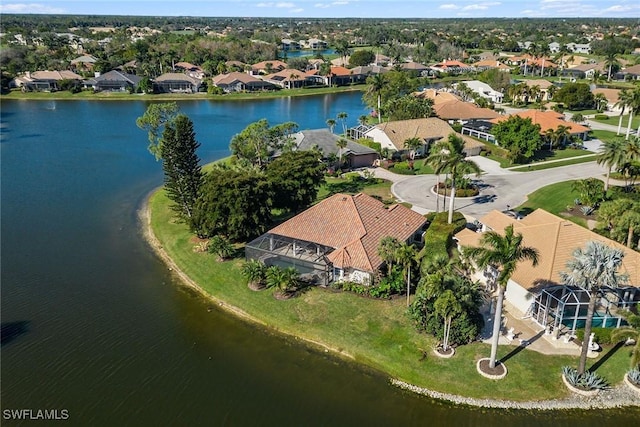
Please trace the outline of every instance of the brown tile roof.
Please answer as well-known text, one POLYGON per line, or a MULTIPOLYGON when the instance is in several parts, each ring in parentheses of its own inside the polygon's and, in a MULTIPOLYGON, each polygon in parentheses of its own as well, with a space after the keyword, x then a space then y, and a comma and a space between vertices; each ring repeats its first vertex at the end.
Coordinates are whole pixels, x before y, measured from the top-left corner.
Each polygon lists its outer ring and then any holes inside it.
MULTIPOLYGON (((590 128, 584 126, 579 124, 565 121, 563 114, 552 111, 526 110, 514 114, 525 119, 530 118, 533 124, 539 124, 541 129, 540 132, 543 133, 549 129, 555 130, 561 125, 570 127, 569 132, 571 134, 578 134, 590 131, 590 128)), ((508 119, 511 115, 506 116, 501 116, 489 121, 493 123, 498 123, 508 119)))
POLYGON ((281 61, 277 60, 267 60, 269 61, 264 61, 254 64, 251 66, 253 70, 258 71, 267 69, 267 64, 270 63, 271 65, 271 69, 274 70, 280 70, 285 69, 287 68, 287 64, 281 61))
POLYGON ((471 103, 465 102, 461 100, 454 100, 437 104, 434 104, 434 111, 437 116, 444 120, 462 120, 485 119, 493 119, 501 116, 493 110, 486 108, 481 108, 471 103))
POLYGON ((610 104, 616 104, 619 100, 619 95, 620 91, 619 89, 601 88, 596 88, 591 91, 595 94, 593 95, 597 94, 602 93, 610 104))
POLYGON ((405 150, 404 142, 408 139, 416 137, 427 140, 439 140, 447 137, 453 133, 462 138, 465 142, 465 148, 469 149, 479 146, 485 145, 467 136, 458 134, 455 131, 447 122, 436 117, 386 122, 375 126, 384 132, 391 141, 397 150, 405 150))
POLYGON ((394 205, 387 207, 381 202, 365 194, 348 195, 339 193, 328 198, 269 231, 270 233, 295 239, 316 243, 336 249, 328 255, 328 259, 337 267, 342 268, 349 267, 364 271, 375 272, 383 263, 376 250, 382 237, 391 236, 406 242, 426 221, 423 216, 401 205, 394 205))
MULTIPOLYGON (((515 232, 523 234, 523 244, 539 249, 539 264, 535 267, 528 261, 519 263, 512 279, 526 289, 531 289, 542 283, 550 283, 561 284, 559 272, 566 271, 566 262, 573 258, 573 252, 578 248, 584 248, 588 241, 597 240, 615 248, 623 249, 625 253, 621 273, 629 274, 629 284, 640 288, 640 254, 616 242, 569 221, 554 215, 542 209, 538 209, 519 221, 497 211, 493 211, 480 219, 481 223, 486 225, 498 233, 503 233, 505 227, 513 223, 515 232)), ((477 246, 483 233, 476 233, 469 230, 463 230, 455 235, 462 246, 477 246)))
POLYGON ((553 83, 547 80, 541 79, 536 79, 534 80, 524 80, 523 83, 524 83, 529 87, 537 86, 542 89, 547 89, 552 86, 553 86, 553 83))
POLYGON ((296 81, 305 80, 310 74, 306 72, 295 69, 289 69, 287 68, 280 71, 264 76, 265 80, 292 81, 296 81), (296 78, 292 78, 292 76, 297 76, 296 78))
POLYGON ((245 83, 257 82, 261 82, 261 80, 255 77, 243 72, 232 72, 227 74, 221 74, 213 77, 212 80, 215 85, 220 85, 218 84, 227 85, 237 81, 245 83))
POLYGON ((460 100, 460 98, 454 94, 449 92, 444 91, 440 91, 433 89, 425 89, 424 91, 418 92, 413 93, 414 96, 422 98, 427 98, 433 100, 434 105, 443 103, 444 102, 460 100))
POLYGON ((510 67, 496 60, 486 59, 488 60, 482 60, 477 62, 472 65, 475 67, 479 67, 495 68, 507 70, 511 68, 510 67))
POLYGON ((79 75, 71 71, 65 70, 59 71, 37 71, 30 74, 31 75, 26 77, 32 80, 63 80, 67 79, 76 80, 82 80, 82 76, 79 75))

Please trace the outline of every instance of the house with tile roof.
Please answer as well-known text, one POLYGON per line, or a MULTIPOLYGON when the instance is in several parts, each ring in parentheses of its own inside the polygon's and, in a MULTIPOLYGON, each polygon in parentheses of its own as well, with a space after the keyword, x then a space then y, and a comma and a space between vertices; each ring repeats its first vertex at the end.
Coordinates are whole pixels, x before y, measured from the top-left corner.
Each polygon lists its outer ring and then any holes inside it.
POLYGON ((636 65, 630 66, 623 69, 614 75, 615 80, 640 80, 640 64, 636 65))
POLYGON ((164 73, 153 80, 154 91, 162 93, 198 93, 202 85, 202 80, 183 73, 164 73))
POLYGON ((212 81, 214 85, 221 88, 225 93, 236 92, 266 90, 274 88, 273 84, 262 80, 245 72, 230 72, 232 73, 221 74, 213 77, 212 81))
POLYGON ((431 70, 439 73, 443 73, 458 74, 465 72, 473 71, 473 66, 456 60, 444 60, 440 63, 437 63, 431 66, 431 70))
POLYGON ((73 80, 81 82, 83 77, 71 71, 65 70, 60 71, 44 71, 28 72, 21 76, 17 77, 11 82, 11 86, 20 88, 24 91, 54 91, 59 90, 59 83, 63 80, 73 80))
POLYGON ((606 110, 617 113, 621 112, 621 108, 618 104, 620 91, 619 89, 603 88, 593 88, 591 91, 594 95, 601 94, 607 99, 607 106, 606 110))
POLYGON ((315 78, 313 73, 312 74, 295 69, 286 68, 275 73, 269 74, 261 77, 264 81, 283 88, 286 89, 298 88, 306 86, 308 82, 313 82, 315 78))
MULTIPOLYGON (((479 245, 482 233, 491 230, 503 234, 506 227, 512 225, 516 233, 522 234, 524 245, 536 248, 539 253, 539 262, 535 267, 528 261, 519 262, 513 275, 507 285, 505 297, 512 305, 542 327, 549 327, 557 332, 573 333, 576 329, 584 325, 589 297, 584 291, 566 286, 562 282, 559 272, 567 270, 566 264, 573 256, 574 251, 579 248, 584 248, 588 241, 599 241, 611 247, 622 249, 625 254, 620 272, 629 278, 627 286, 617 289, 607 289, 598 303, 595 326, 620 326, 623 321, 616 313, 617 309, 627 307, 640 301, 640 253, 565 219, 552 214, 542 209, 538 209, 523 218, 519 219, 505 213, 494 210, 481 218, 478 233, 466 228, 455 235, 455 240, 463 252, 465 247, 479 245)), ((485 273, 485 278, 495 278, 496 272, 490 270, 485 273)))
POLYGON ((287 64, 281 61, 277 60, 267 60, 269 61, 264 61, 251 65, 251 71, 250 71, 252 75, 263 75, 272 74, 279 71, 283 70, 287 68, 287 64))
POLYGON ((77 71, 88 71, 92 70, 94 65, 98 60, 91 55, 82 55, 82 56, 75 58, 70 61, 71 68, 77 71))
POLYGON ((117 70, 112 70, 85 82, 85 85, 91 87, 96 91, 123 92, 129 91, 132 92, 136 91, 140 82, 142 77, 117 70))
POLYGON ((423 89, 422 91, 413 93, 414 96, 425 99, 431 99, 435 105, 450 101, 458 101, 462 99, 454 94, 450 92, 442 90, 434 89, 423 89))
MULTIPOLYGON (((556 130, 560 125, 568 127, 568 131, 571 136, 576 136, 583 140, 587 140, 589 138, 588 134, 591 129, 585 126, 572 122, 568 122, 564 120, 565 118, 564 114, 553 111, 542 111, 529 109, 513 114, 525 119, 530 119, 534 125, 537 124, 540 126, 540 132, 543 136, 547 130, 556 130)), ((496 124, 508 119, 511 115, 502 116, 489 120, 491 123, 496 124)))
POLYGON ((426 222, 425 217, 399 204, 387 206, 375 198, 361 193, 354 195, 338 193, 326 199, 279 225, 246 245, 246 259, 257 259, 268 265, 277 265, 283 267, 293 266, 305 279, 313 283, 324 285, 334 281, 349 281, 372 285, 375 273, 383 267, 384 263, 377 251, 380 240, 388 236, 394 237, 400 241, 410 243, 421 240, 426 222))
MULTIPOLYGON (((405 151, 405 141, 411 138, 418 138, 425 143, 423 146, 415 150, 415 155, 419 157, 427 154, 431 144, 456 133, 450 125, 445 121, 435 117, 425 118, 385 122, 372 127, 364 133, 364 137, 371 139, 376 142, 380 143, 382 148, 386 148, 395 151, 405 151)), ((466 136, 461 136, 465 142, 465 153, 469 156, 480 154, 479 153, 484 144, 466 136)))
POLYGON ((568 68, 562 70, 561 74, 564 76, 569 76, 576 79, 593 79, 597 73, 602 73, 607 74, 608 70, 603 63, 590 63, 588 64, 582 64, 578 65, 568 68))
POLYGON ((474 104, 460 100, 454 100, 433 105, 433 110, 436 116, 451 123, 465 123, 471 120, 487 120, 500 117, 500 114, 494 110, 479 107, 474 104))
POLYGON ((315 148, 320 150, 323 156, 323 160, 327 160, 329 156, 333 154, 338 157, 342 157, 348 168, 355 168, 368 167, 372 166, 379 157, 378 152, 371 148, 347 139, 347 146, 343 149, 338 148, 337 141, 342 138, 326 129, 302 130, 292 135, 295 145, 295 150, 311 150, 315 148))
POLYGON ((502 103, 504 96, 502 92, 494 90, 492 87, 485 83, 478 80, 472 80, 470 81, 464 81, 468 88, 481 97, 489 100, 494 103, 502 103))
POLYGON ((487 60, 482 60, 472 64, 474 68, 478 71, 484 71, 490 69, 497 69, 504 72, 510 72, 512 68, 495 59, 485 59, 487 60))

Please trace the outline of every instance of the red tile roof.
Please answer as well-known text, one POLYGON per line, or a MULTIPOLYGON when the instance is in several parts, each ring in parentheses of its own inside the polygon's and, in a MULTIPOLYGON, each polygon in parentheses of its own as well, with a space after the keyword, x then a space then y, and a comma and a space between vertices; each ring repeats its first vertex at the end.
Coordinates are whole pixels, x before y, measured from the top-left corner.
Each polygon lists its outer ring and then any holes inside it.
POLYGON ((381 239, 390 235, 401 241, 407 241, 426 221, 423 216, 401 205, 386 206, 381 202, 365 194, 348 195, 339 193, 328 198, 269 231, 270 233, 295 239, 316 243, 336 249, 328 255, 328 259, 338 268, 353 268, 363 271, 374 272, 384 263, 376 251, 381 239))
MULTIPOLYGON (((590 128, 574 123, 565 121, 563 114, 552 111, 527 110, 514 114, 526 119, 527 118, 531 119, 533 124, 539 124, 541 128, 539 132, 543 133, 549 129, 556 130, 561 125, 569 127, 569 134, 581 134, 590 131, 590 128)), ((489 121, 496 124, 500 122, 508 119, 511 115, 507 116, 501 116, 489 121)))

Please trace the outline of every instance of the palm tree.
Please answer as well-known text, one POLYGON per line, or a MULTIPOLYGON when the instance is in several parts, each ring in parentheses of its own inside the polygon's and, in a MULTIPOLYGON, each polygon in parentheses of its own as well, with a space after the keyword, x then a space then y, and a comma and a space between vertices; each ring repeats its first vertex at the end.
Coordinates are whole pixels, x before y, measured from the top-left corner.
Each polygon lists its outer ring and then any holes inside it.
POLYGON ((269 288, 275 288, 276 292, 274 294, 275 298, 283 297, 291 291, 296 288, 299 282, 299 274, 295 268, 293 267, 282 268, 274 265, 267 268, 266 273, 266 286, 269 288))
POLYGON ((251 259, 242 265, 241 270, 242 275, 248 280, 248 284, 249 288, 257 290, 261 288, 265 285, 266 273, 266 265, 262 262, 255 259, 251 259))
POLYGON ((359 124, 364 126, 365 125, 367 124, 368 119, 367 115, 360 115, 358 119, 359 124))
POLYGON ((566 285, 578 287, 587 291, 590 296, 589 300, 583 340, 578 372, 581 376, 585 372, 588 349, 588 338, 591 334, 592 324, 596 303, 601 291, 605 287, 617 288, 627 282, 627 276, 618 274, 624 255, 623 251, 617 248, 610 247, 599 241, 588 241, 585 249, 579 248, 574 251, 573 258, 567 262, 568 271, 560 271, 560 277, 566 285))
POLYGON ((411 268, 416 258, 417 252, 414 246, 406 243, 407 242, 402 242, 396 251, 396 259, 398 263, 402 266, 406 275, 407 285, 407 308, 409 305, 410 292, 411 276, 411 268))
POLYGON ((348 142, 347 140, 343 138, 339 138, 336 142, 336 144, 339 149, 339 167, 342 167, 342 161, 343 151, 347 146, 348 142))
POLYGON ((626 145, 624 141, 620 139, 615 139, 613 140, 605 141, 601 147, 597 159, 597 163, 608 168, 606 178, 604 190, 607 191, 609 186, 609 180, 611 171, 615 169, 617 170, 625 161, 626 157, 626 145))
POLYGON ((388 267, 388 275, 391 275, 393 266, 393 262, 395 261, 397 251, 400 246, 400 242, 395 237, 388 236, 381 239, 378 246, 377 251, 380 258, 386 262, 388 267))
POLYGON ((345 112, 341 112, 337 114, 337 119, 341 122, 343 130, 343 134, 345 137, 347 132, 346 125, 346 120, 348 116, 349 115, 345 112))
POLYGON ((622 120, 625 110, 628 106, 631 98, 630 92, 626 89, 621 89, 618 96, 618 101, 614 105, 614 107, 619 107, 621 110, 619 117, 619 122, 618 126, 617 135, 620 135, 621 132, 622 120))
POLYGON ((377 98, 377 110, 378 122, 381 123, 381 116, 382 118, 381 109, 381 94, 383 89, 385 88, 386 82, 385 76, 381 74, 377 74, 367 78, 367 82, 368 86, 366 90, 366 95, 375 95, 377 98))
POLYGON ((326 123, 329 128, 331 133, 333 133, 336 124, 336 120, 334 119, 328 119, 327 118, 326 123))
MULTIPOLYGON (((625 139, 627 140, 629 139, 632 122, 633 114, 640 114, 640 86, 636 86, 634 90, 630 93, 627 105, 629 109, 629 114, 628 125, 625 139)), ((638 132, 638 136, 640 136, 640 126, 638 132)))
POLYGON ((617 53, 611 51, 606 54, 604 63, 608 68, 607 82, 611 80, 612 67, 618 64, 617 57, 617 53))
POLYGON ((545 130, 543 135, 545 139, 549 140, 549 151, 552 151, 553 144, 555 139, 555 130, 551 128, 549 128, 545 130))
POLYGON ((594 95, 594 104, 596 108, 596 110, 601 111, 607 110, 606 106, 607 108, 608 101, 606 97, 603 93, 598 93, 594 95))
POLYGON ((634 339, 635 344, 631 352, 631 359, 630 361, 631 369, 638 368, 640 364, 640 315, 635 314, 628 310, 624 310, 620 314, 626 319, 629 324, 629 326, 619 328, 613 331, 611 335, 612 342, 617 342, 628 339, 634 339))
POLYGON ((219 235, 217 235, 212 237, 209 241, 207 249, 209 253, 214 254, 217 256, 218 261, 222 262, 233 254, 234 250, 233 246, 227 239, 219 235))
POLYGON ((453 133, 449 135, 446 144, 440 146, 440 149, 431 154, 427 160, 431 164, 436 164, 436 174, 446 171, 450 174, 451 180, 451 189, 448 222, 450 225, 453 221, 453 216, 456 187, 456 180, 466 174, 473 173, 479 176, 481 172, 480 167, 473 161, 466 159, 466 155, 464 152, 464 142, 462 138, 453 133))
POLYGON ((443 318, 444 323, 444 327, 443 350, 446 352, 449 348, 448 343, 452 320, 454 316, 461 314, 463 310, 462 305, 458 300, 452 290, 448 289, 440 294, 434 304, 435 313, 443 318))
POLYGON ((559 125, 556 129, 554 133, 554 137, 555 139, 556 145, 559 145, 561 141, 562 142, 564 143, 570 136, 570 126, 559 125))
POLYGON ((464 247, 463 252, 475 261, 479 268, 484 269, 490 267, 498 270, 497 282, 498 286, 498 291, 493 329, 490 362, 490 369, 495 368, 498 343, 502 318, 502 310, 504 294, 509 280, 515 271, 518 263, 529 259, 535 267, 538 263, 539 253, 537 249, 523 245, 523 236, 519 233, 514 233, 513 224, 504 229, 504 236, 494 231, 485 232, 480 240, 480 247, 464 247))
MULTIPOLYGON (((404 148, 415 154, 415 151, 419 148, 424 145, 423 141, 419 138, 417 137, 411 137, 413 138, 409 138, 404 141, 404 148)), ((411 159, 415 156, 410 156, 411 159)))

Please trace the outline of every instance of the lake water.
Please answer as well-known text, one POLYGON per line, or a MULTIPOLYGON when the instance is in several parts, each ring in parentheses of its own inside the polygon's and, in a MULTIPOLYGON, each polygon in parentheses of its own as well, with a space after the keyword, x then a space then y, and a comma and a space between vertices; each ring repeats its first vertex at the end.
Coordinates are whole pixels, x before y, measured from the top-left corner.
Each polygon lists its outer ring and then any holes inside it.
MULTIPOLYGON (((180 286, 142 240, 136 213, 148 193, 162 183, 161 165, 146 151, 147 135, 135 126, 135 119, 146 110, 145 102, 39 101, 3 101, 1 108, 1 177, 2 373, 1 409, 66 409, 71 417, 63 425, 99 426, 298 425, 436 425, 447 426, 510 425, 533 426, 573 426, 632 425, 639 413, 631 410, 546 412, 482 410, 456 407, 393 388, 384 375, 309 349, 293 340, 277 336, 218 311, 203 299, 180 286)), ((197 138, 202 144, 199 156, 206 162, 228 155, 229 138, 252 122, 265 117, 273 124, 293 120, 303 129, 326 128, 325 120, 347 111, 350 126, 365 112, 359 92, 334 95, 246 102, 180 102, 181 109, 194 121, 197 138)), ((2 420, 2 425, 20 425, 18 421, 2 420)), ((22 425, 51 425, 41 421, 22 425)))

